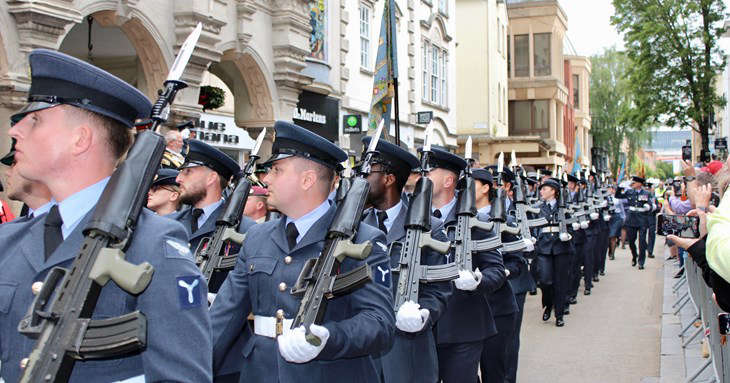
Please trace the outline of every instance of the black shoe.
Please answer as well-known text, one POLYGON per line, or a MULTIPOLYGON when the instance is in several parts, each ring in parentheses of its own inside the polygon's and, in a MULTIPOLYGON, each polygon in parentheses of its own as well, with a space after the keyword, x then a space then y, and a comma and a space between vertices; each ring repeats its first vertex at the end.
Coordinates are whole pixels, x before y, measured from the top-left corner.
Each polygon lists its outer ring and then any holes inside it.
POLYGON ((537 291, 535 290, 531 290, 533 291, 529 291, 529 295, 537 295, 537 291))
POLYGON ((601 270, 599 273, 599 275, 604 276, 605 276, 605 271, 601 270))
POLYGON ((676 278, 680 278, 683 274, 684 272, 684 268, 680 269, 674 276, 675 280, 676 278))
POLYGON ((564 315, 569 315, 570 313, 570 311, 568 307, 566 307, 563 312, 564 315))
POLYGON ((556 327, 563 327, 565 324, 564 320, 561 317, 560 319, 556 319, 556 327))
POLYGON ((648 254, 648 258, 654 258, 656 257, 652 254, 648 254))
POLYGON ((545 308, 542 319, 544 320, 542 321, 548 321, 550 319, 551 313, 551 309, 549 308, 545 308))
POLYGON ((585 289, 584 291, 584 295, 591 295, 591 289, 585 289))
POLYGON ((598 282, 600 281, 599 277, 594 275, 592 279, 593 282, 598 282))
POLYGON ((639 265, 638 269, 640 270, 644 270, 644 266, 643 265, 639 265))
POLYGON ((632 267, 636 266, 637 262, 636 259, 632 259, 632 267))
POLYGON ((577 304, 578 302, 576 297, 574 296, 570 298, 568 302, 570 304, 577 304))
POLYGON ((609 260, 615 260, 615 256, 613 255, 609 255, 609 260))

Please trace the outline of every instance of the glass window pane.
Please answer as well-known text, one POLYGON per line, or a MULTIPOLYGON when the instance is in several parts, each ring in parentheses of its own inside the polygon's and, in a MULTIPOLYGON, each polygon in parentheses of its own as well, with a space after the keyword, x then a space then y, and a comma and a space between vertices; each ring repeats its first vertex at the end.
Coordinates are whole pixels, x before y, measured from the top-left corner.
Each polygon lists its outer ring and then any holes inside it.
POLYGON ((574 108, 576 109, 580 109, 579 101, 580 101, 579 93, 580 89, 580 81, 579 75, 574 75, 572 76, 573 84, 573 100, 574 108))
POLYGON ((550 63, 551 59, 550 54, 550 47, 551 33, 541 33, 539 34, 534 34, 534 54, 535 76, 546 76, 551 74, 551 70, 550 63))
POLYGON ((447 74, 448 72, 447 67, 447 56, 445 51, 441 55, 442 60, 441 79, 442 79, 441 88, 442 97, 441 98, 441 104, 444 106, 448 106, 448 97, 447 74))
POLYGON ((429 44, 426 40, 423 43, 423 64, 422 87, 422 99, 427 100, 429 92, 429 72, 428 68, 429 58, 429 44))
POLYGON ((370 60, 369 58, 370 38, 370 8, 366 6, 361 4, 360 9, 360 42, 361 44, 360 49, 361 67, 365 68, 369 68, 369 64, 370 60))
POLYGON ((538 135, 544 138, 549 138, 549 125, 548 121, 549 117, 548 102, 547 100, 535 100, 534 103, 534 123, 533 134, 538 135))
POLYGON ((531 101, 513 101, 509 103, 509 135, 529 135, 531 128, 531 101))
POLYGON ((515 75, 517 77, 529 77, 529 35, 514 35, 515 75))

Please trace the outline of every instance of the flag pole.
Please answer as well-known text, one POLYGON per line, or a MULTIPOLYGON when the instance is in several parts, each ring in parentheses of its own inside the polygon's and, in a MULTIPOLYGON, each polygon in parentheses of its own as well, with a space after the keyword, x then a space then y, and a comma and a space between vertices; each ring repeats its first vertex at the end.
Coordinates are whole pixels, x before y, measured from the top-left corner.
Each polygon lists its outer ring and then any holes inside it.
POLYGON ((399 108, 399 94, 398 87, 399 85, 397 76, 393 78, 394 83, 394 102, 395 126, 395 144, 400 146, 400 131, 399 108))

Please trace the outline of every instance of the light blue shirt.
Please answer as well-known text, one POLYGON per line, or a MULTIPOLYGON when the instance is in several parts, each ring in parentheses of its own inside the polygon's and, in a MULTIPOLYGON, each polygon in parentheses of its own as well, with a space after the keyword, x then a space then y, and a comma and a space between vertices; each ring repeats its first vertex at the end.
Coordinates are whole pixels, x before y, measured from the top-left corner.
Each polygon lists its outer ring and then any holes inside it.
POLYGON ((62 229, 62 233, 64 240, 70 235, 83 218, 97 203, 110 178, 106 177, 100 181, 73 194, 60 203, 53 200, 49 203, 58 205, 59 212, 63 221, 62 229))
POLYGON ((330 203, 328 199, 325 199, 320 205, 311 211, 306 214, 295 220, 289 217, 287 217, 286 223, 294 222, 298 232, 297 243, 299 243, 316 221, 320 219, 327 212, 330 207, 330 203))
MULTIPOLYGON (((446 204, 438 209, 439 210, 440 210, 442 216, 440 218, 443 222, 446 218, 454 207, 456 203, 456 197, 454 196, 451 201, 446 204)), ((432 214, 436 209, 437 211, 437 208, 436 208, 432 206, 432 214)))
MULTIPOLYGON (((403 204, 401 199, 397 204, 390 208, 385 210, 387 217, 383 223, 388 231, 389 233, 396 218, 400 212, 403 204)), ((377 216, 378 209, 376 210, 376 218, 377 216)))
POLYGON ((555 205, 557 202, 557 200, 556 199, 552 199, 548 201, 547 202, 551 208, 551 209, 555 207, 555 205))
POLYGON ((488 215, 490 214, 492 205, 487 205, 477 210, 478 214, 482 214, 486 216, 490 216, 488 215))
POLYGON ((42 215, 48 212, 50 209, 55 203, 54 201, 50 201, 45 204, 41 206, 37 209, 28 208, 28 216, 31 217, 37 217, 42 215))
POLYGON ((222 204, 223 200, 222 197, 220 200, 202 208, 203 212, 198 219, 198 228, 201 228, 214 211, 222 204))
POLYGON ((509 211, 509 208, 512 202, 511 202, 510 198, 505 198, 505 211, 509 211))

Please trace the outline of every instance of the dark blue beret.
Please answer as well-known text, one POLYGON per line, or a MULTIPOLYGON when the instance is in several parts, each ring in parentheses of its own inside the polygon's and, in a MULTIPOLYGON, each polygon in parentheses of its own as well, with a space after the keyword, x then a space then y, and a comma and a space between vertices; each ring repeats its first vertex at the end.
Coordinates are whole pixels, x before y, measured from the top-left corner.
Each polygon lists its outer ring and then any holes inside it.
MULTIPOLYGON (((439 146, 431 146, 431 154, 429 157, 429 165, 433 168, 441 168, 455 172, 458 176, 466 167, 466 160, 459 156, 450 152, 444 148, 439 146)), ((422 147, 418 148, 418 153, 422 152, 422 147)))
POLYGON ((567 180, 570 182, 575 182, 575 183, 579 182, 579 178, 571 174, 567 174, 567 180))
POLYGON ((538 171, 540 175, 540 177, 547 176, 552 176, 552 171, 548 169, 539 169, 538 171))
POLYGON ((202 141, 194 139, 188 139, 189 150, 186 156, 185 162, 181 168, 185 168, 197 166, 205 166, 219 173, 224 179, 228 180, 232 176, 240 172, 240 167, 233 159, 221 151, 202 141))
POLYGON ((146 96, 128 83, 105 71, 90 64, 65 54, 47 49, 36 49, 30 53, 28 58, 31 70, 31 83, 27 105, 10 118, 13 123, 20 121, 26 114, 62 104, 72 105, 107 117, 117 121, 128 128, 132 128, 136 119, 149 117, 152 105, 146 96))
POLYGON ((472 169, 472 177, 475 179, 491 185, 493 184, 493 176, 491 172, 485 169, 477 168, 476 169, 472 169))
MULTIPOLYGON (((513 182, 514 180, 514 173, 507 167, 503 167, 502 178, 502 182, 513 182)), ((497 178, 497 166, 495 165, 490 165, 485 168, 492 172, 493 177, 497 178)))
POLYGON ((308 159, 326 166, 332 169, 336 169, 337 165, 344 161, 348 158, 347 153, 331 142, 324 138, 304 128, 288 122, 281 121, 277 121, 274 126, 275 132, 275 137, 272 148, 272 157, 265 162, 268 163, 293 156, 297 156, 308 159))
POLYGON ((165 168, 160 168, 157 172, 154 180, 151 186, 155 186, 174 185, 179 186, 176 179, 179 173, 179 171, 173 169, 165 168))
MULTIPOLYGON (((377 144, 376 150, 378 153, 373 163, 380 163, 385 165, 391 167, 392 171, 396 173, 400 176, 406 177, 410 174, 411 170, 419 166, 419 161, 414 155, 401 147, 381 139, 377 144)), ((368 136, 362 137, 363 151, 366 151, 370 144, 372 137, 368 136)))
POLYGON ((632 181, 637 182, 643 184, 646 182, 644 178, 637 176, 633 176, 632 179, 632 181))
POLYGON ((540 184, 540 189, 547 186, 554 188, 556 192, 559 192, 561 187, 561 183, 558 179, 551 177, 542 182, 541 186, 540 184))

